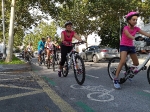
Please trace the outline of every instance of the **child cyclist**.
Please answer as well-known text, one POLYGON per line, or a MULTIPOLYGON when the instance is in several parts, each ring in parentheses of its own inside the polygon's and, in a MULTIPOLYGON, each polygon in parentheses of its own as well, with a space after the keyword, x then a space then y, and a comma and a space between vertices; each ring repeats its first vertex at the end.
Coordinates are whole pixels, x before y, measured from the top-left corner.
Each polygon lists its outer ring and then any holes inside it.
POLYGON ((121 58, 118 66, 116 71, 116 75, 113 81, 114 85, 114 86, 116 89, 120 89, 121 88, 119 82, 119 74, 124 64, 125 64, 127 55, 129 54, 133 62, 133 65, 138 66, 139 64, 139 62, 136 54, 135 47, 133 45, 133 40, 135 39, 135 35, 137 32, 148 37, 150 37, 150 34, 147 33, 142 30, 138 27, 134 26, 137 24, 137 20, 139 16, 139 13, 137 12, 129 12, 126 16, 126 20, 128 24, 128 25, 123 28, 122 37, 120 43, 120 58, 121 58))
POLYGON ((61 42, 62 40, 61 45, 61 60, 59 65, 58 76, 61 77, 61 73, 62 67, 63 67, 66 60, 66 56, 68 52, 69 53, 72 49, 72 39, 74 38, 80 41, 82 41, 82 39, 76 34, 78 33, 74 33, 76 32, 72 30, 72 24, 73 26, 72 22, 69 21, 65 23, 65 28, 66 28, 63 32, 62 30, 61 37, 61 42))
POLYGON ((54 45, 55 45, 53 41, 51 41, 51 37, 49 36, 47 36, 47 40, 45 46, 47 55, 46 60, 47 61, 52 53, 54 49, 54 45))

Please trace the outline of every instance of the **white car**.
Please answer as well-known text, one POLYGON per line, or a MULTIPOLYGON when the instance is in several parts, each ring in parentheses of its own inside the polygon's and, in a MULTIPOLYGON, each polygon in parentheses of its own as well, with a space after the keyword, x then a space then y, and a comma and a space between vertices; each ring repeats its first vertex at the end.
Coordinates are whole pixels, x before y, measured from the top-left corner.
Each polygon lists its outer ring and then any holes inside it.
POLYGON ((104 46, 91 46, 85 49, 83 49, 83 51, 79 54, 82 58, 83 60, 88 61, 92 61, 96 63, 97 62, 100 60, 105 59, 109 59, 115 57, 119 57, 119 54, 117 49, 112 48, 104 46))

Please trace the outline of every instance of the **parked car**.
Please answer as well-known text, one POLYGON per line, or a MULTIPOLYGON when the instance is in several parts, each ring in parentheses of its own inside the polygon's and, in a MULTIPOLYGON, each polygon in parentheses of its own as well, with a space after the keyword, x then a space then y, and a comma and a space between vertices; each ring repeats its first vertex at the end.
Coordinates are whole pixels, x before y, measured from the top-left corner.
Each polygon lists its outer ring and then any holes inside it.
POLYGON ((21 58, 22 56, 22 54, 20 53, 14 53, 15 56, 21 58))
POLYGON ((0 52, 0 59, 4 58, 3 57, 3 53, 0 52))
POLYGON ((84 48, 80 54, 80 56, 84 59, 82 60, 88 61, 92 61, 96 63, 97 62, 100 60, 105 59, 109 59, 114 57, 118 57, 119 55, 118 50, 113 48, 108 47, 100 45, 101 46, 93 46, 87 47, 85 50, 84 48))

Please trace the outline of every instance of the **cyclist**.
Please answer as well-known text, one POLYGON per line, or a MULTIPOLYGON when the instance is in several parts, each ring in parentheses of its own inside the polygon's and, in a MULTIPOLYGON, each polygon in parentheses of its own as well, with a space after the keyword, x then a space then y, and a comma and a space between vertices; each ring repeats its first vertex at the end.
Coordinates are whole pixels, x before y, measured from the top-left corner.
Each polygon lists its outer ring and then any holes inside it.
POLYGON ((41 55, 45 48, 45 38, 42 38, 38 43, 38 61, 41 62, 41 55))
POLYGON ((138 27, 135 26, 137 22, 138 16, 139 18, 139 13, 137 12, 129 12, 126 16, 126 20, 128 24, 129 25, 127 25, 123 28, 122 37, 120 43, 120 58, 121 58, 118 66, 116 71, 116 75, 113 81, 114 85, 114 86, 116 89, 120 89, 121 88, 119 83, 118 76, 119 78, 119 74, 122 68, 125 63, 127 55, 130 54, 130 56, 133 62, 133 65, 138 66, 139 64, 139 62, 136 54, 135 47, 133 45, 133 40, 135 39, 135 35, 137 32, 148 37, 150 37, 150 34, 147 33, 142 30, 138 27))
POLYGON ((45 46, 47 55, 46 60, 46 62, 52 53, 54 49, 54 42, 51 41, 51 37, 49 36, 48 35, 47 40, 45 46))
POLYGON ((26 57, 26 53, 29 52, 29 53, 33 58, 33 47, 31 41, 27 46, 25 50, 25 55, 26 57))
POLYGON ((72 49, 72 39, 73 37, 80 41, 82 41, 82 39, 76 34, 78 33, 74 33, 76 32, 72 30, 72 24, 73 26, 72 22, 69 21, 65 23, 65 26, 66 30, 62 31, 61 34, 61 60, 59 65, 58 76, 61 77, 61 74, 62 68, 66 60, 66 56, 68 52, 69 53, 72 49))

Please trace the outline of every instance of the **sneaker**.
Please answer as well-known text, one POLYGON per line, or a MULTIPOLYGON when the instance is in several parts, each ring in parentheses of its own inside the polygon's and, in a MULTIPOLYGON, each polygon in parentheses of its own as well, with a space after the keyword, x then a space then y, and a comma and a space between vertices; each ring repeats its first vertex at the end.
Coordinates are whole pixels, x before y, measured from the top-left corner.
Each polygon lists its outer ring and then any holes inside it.
POLYGON ((121 88, 119 82, 119 80, 117 79, 115 79, 113 80, 114 86, 116 89, 120 89, 121 88))
POLYGON ((61 71, 58 71, 58 76, 61 77, 61 71))

